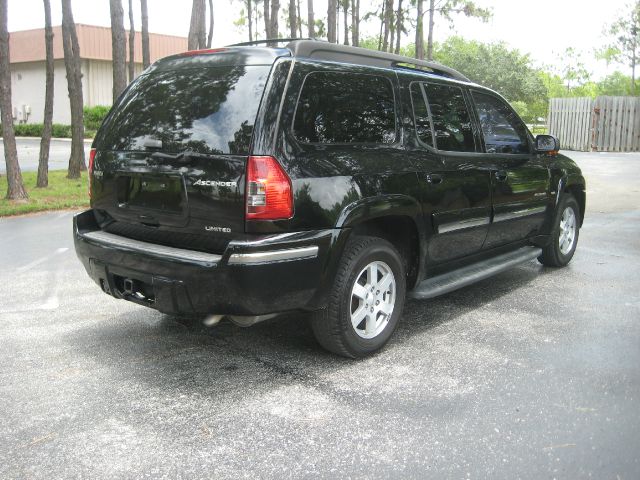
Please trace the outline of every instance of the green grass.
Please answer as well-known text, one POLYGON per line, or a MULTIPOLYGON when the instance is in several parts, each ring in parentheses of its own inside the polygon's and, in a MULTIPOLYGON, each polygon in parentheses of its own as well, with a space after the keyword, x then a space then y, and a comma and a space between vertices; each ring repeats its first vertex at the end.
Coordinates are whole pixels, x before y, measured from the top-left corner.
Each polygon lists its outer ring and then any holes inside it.
POLYGON ((83 171, 81 179, 71 180, 66 178, 66 170, 49 171, 49 186, 45 188, 36 188, 37 172, 23 172, 23 177, 29 198, 26 202, 11 201, 4 199, 7 189, 7 182, 6 175, 0 175, 0 210, 0 217, 41 211, 88 207, 89 203, 88 192, 87 174, 83 171))

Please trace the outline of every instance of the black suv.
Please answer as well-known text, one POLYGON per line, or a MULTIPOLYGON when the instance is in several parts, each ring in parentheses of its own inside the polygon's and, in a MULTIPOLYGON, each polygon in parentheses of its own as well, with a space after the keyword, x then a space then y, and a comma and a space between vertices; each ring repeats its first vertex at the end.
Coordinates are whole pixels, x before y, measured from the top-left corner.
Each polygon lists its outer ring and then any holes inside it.
POLYGON ((548 135, 534 138, 504 98, 442 65, 380 52, 310 40, 296 40, 282 48, 241 45, 186 53, 159 60, 134 81, 118 100, 96 136, 90 156, 91 209, 74 217, 75 248, 87 271, 105 293, 168 313, 208 315, 211 324, 225 317, 244 327, 286 311, 310 311, 315 335, 324 347, 343 356, 360 357, 383 347, 398 324, 406 297, 431 298, 534 258, 548 266, 565 266, 574 254, 585 211, 585 180, 574 162, 558 153, 558 140, 548 135))

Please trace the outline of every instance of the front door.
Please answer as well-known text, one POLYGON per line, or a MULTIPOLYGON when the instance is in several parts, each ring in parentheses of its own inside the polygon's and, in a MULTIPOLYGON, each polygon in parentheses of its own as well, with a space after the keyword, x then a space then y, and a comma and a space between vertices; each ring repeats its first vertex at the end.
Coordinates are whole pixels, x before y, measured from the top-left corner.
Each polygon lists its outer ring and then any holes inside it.
POLYGON ((486 157, 492 164, 491 180, 492 184, 493 208, 492 220, 485 243, 485 248, 491 248, 525 239, 536 234, 544 222, 546 209, 550 205, 549 172, 544 159, 538 156, 534 152, 530 136, 525 125, 509 105, 500 98, 490 93, 473 90, 472 94, 483 135, 486 157))

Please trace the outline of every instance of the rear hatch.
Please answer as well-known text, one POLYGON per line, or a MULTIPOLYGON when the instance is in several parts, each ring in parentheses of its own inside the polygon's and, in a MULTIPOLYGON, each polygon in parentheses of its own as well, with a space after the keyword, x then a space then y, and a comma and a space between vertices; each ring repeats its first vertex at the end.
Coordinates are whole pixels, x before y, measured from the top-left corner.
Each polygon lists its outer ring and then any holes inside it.
POLYGON ((243 237, 244 231, 245 168, 250 150, 254 124, 268 76, 275 58, 289 52, 275 49, 255 49, 237 48, 194 54, 189 53, 160 61, 134 81, 117 103, 96 136, 93 146, 96 150, 92 173, 92 205, 103 228, 107 231, 131 238, 184 248, 220 253, 231 239, 243 237))

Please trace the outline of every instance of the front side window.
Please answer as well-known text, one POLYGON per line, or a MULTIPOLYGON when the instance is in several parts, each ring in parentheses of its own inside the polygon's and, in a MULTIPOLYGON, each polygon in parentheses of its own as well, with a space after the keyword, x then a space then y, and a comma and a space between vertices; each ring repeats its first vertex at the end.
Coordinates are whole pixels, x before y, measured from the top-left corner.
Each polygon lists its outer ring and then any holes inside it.
POLYGON ((461 88, 456 86, 435 84, 424 84, 430 108, 435 135, 435 142, 437 150, 465 152, 475 152, 474 136, 470 117, 461 88))
POLYGON ((525 154, 530 152, 527 132, 526 128, 519 118, 506 103, 494 96, 477 92, 472 93, 481 125, 487 153, 525 154))
POLYGON ((313 72, 306 77, 297 105, 294 123, 294 135, 300 141, 307 143, 334 144, 339 143, 379 143, 386 144, 393 143, 396 138, 396 121, 394 96, 391 82, 386 78, 372 75, 329 72, 313 72))

